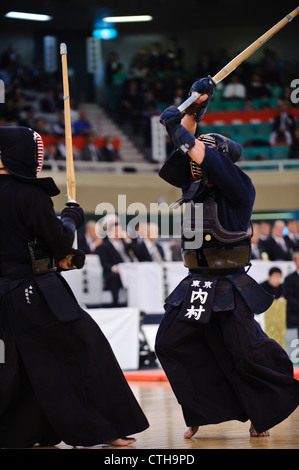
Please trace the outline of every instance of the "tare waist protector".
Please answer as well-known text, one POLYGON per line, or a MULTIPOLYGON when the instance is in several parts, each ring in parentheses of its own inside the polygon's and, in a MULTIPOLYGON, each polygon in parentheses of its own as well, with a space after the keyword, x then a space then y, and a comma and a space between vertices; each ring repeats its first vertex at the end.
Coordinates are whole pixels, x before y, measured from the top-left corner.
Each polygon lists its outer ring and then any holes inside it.
POLYGON ((202 221, 196 220, 196 210, 193 201, 191 204, 190 214, 184 218, 184 224, 182 236, 182 246, 184 265, 191 270, 196 270, 204 268, 206 270, 217 270, 242 268, 250 264, 251 254, 251 236, 246 232, 240 231, 232 232, 223 228, 219 221, 217 211, 217 205, 215 201, 211 199, 202 204, 202 221), (192 245, 196 240, 200 240, 200 247, 196 242, 193 249, 192 245), (188 227, 188 235, 186 236, 185 227, 188 227), (189 237, 193 233, 193 240, 189 237))

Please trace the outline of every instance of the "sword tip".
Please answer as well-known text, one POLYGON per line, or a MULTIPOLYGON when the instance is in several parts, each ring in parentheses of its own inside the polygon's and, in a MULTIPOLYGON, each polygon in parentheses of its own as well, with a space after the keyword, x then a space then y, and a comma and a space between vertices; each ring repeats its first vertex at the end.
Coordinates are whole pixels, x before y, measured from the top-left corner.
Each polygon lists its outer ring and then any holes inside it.
POLYGON ((61 55, 66 54, 67 54, 67 47, 65 43, 61 43, 60 46, 60 53, 61 55))

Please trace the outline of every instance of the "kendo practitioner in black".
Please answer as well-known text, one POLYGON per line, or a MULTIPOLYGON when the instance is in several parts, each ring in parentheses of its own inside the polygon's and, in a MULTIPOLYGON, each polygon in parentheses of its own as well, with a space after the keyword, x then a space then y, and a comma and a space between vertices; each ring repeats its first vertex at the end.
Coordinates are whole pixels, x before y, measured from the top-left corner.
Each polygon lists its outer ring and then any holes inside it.
POLYGON ((59 272, 63 269, 84 266, 84 254, 72 248, 75 230, 84 224, 84 213, 81 207, 67 207, 62 211, 60 220, 55 213, 51 197, 60 193, 52 178, 38 178, 37 173, 40 169, 43 157, 43 145, 41 137, 29 128, 21 127, 0 127, 0 227, 0 338, 5 347, 5 362, 0 364, 0 448, 31 447, 37 443, 44 446, 57 444, 61 442, 74 446, 91 446, 105 443, 112 446, 132 444, 136 439, 125 437, 129 434, 139 433, 148 427, 148 422, 127 383, 107 340, 96 323, 78 304, 69 286, 59 272))
POLYGON ((169 183, 182 189, 182 196, 178 204, 185 202, 189 210, 183 224, 182 249, 184 264, 189 269, 188 275, 165 300, 165 313, 157 333, 155 349, 182 410, 188 429, 183 437, 191 438, 201 425, 218 423, 230 420, 251 421, 250 436, 267 436, 271 428, 289 416, 299 404, 299 381, 293 378, 293 365, 280 345, 266 335, 255 320, 253 315, 263 313, 272 303, 273 297, 264 290, 247 273, 250 263, 250 237, 247 233, 255 197, 255 190, 250 178, 234 163, 241 157, 242 149, 240 145, 219 134, 198 135, 198 123, 204 114, 213 95, 214 85, 211 77, 194 82, 190 92, 196 91, 201 94, 194 105, 189 106, 184 116, 175 106, 167 107, 160 118, 175 146, 175 150, 160 169, 160 176, 169 183))

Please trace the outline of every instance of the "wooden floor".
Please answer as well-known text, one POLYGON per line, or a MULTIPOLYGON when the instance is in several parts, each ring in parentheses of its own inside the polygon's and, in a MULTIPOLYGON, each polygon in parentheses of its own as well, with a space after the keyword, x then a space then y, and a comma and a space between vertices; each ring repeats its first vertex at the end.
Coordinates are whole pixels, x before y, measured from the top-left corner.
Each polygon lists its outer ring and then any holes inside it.
MULTIPOLYGON (((178 405, 168 382, 129 382, 134 393, 148 419, 150 426, 145 432, 133 436, 137 439, 135 444, 128 447, 118 448, 119 449, 163 449, 182 449, 186 451, 197 449, 299 449, 299 407, 291 416, 271 430, 270 437, 250 438, 249 433, 249 422, 243 423, 235 421, 201 427, 196 435, 191 440, 184 440, 183 435, 186 428, 182 415, 180 406, 178 405)), ((71 449, 73 448, 62 443, 55 449, 71 449)))

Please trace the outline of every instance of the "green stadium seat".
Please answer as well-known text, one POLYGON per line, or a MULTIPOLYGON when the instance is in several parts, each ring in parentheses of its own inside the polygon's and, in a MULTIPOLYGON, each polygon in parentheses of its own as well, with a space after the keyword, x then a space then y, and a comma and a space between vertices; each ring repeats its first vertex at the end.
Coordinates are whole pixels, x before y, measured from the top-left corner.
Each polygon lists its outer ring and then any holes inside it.
POLYGON ((269 143, 269 134, 246 134, 242 135, 238 134, 231 134, 230 137, 234 140, 238 142, 243 145, 246 141, 255 140, 259 140, 269 143))
POLYGON ((287 159, 288 157, 289 150, 289 146, 278 146, 276 147, 271 147, 270 152, 270 158, 273 159, 287 159))
POLYGON ((251 147, 249 148, 243 148, 242 157, 246 160, 255 160, 257 156, 259 156, 263 159, 269 159, 270 157, 270 147, 251 147))

